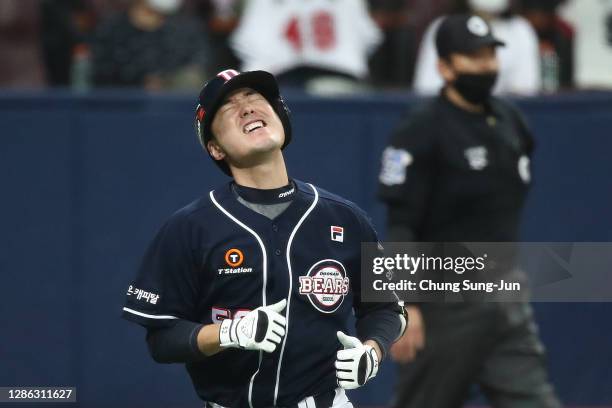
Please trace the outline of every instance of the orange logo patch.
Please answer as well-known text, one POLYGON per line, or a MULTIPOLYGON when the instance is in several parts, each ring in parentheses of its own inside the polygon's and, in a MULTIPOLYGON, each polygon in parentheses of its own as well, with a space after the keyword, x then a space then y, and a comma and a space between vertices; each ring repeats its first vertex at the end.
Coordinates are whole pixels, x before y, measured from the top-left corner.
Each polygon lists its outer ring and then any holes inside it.
POLYGON ((244 255, 243 254, 239 249, 233 248, 228 250, 225 254, 225 260, 228 266, 232 267, 234 268, 239 266, 243 263, 244 259, 244 255))

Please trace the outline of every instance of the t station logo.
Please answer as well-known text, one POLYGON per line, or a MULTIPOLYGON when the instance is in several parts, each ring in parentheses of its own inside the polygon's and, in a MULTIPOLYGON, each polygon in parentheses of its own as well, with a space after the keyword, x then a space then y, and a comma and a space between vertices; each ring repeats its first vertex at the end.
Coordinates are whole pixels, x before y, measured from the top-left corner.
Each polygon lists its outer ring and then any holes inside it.
POLYGON ((245 260, 243 252, 239 249, 235 248, 230 248, 232 249, 227 250, 224 256, 224 261, 228 267, 220 268, 218 270, 218 275, 227 275, 247 273, 251 273, 253 269, 251 268, 241 266, 245 260))
POLYGON ((311 267, 306 276, 299 276, 299 294, 307 296, 313 307, 323 313, 333 313, 339 308, 349 290, 349 280, 345 268, 340 262, 330 259, 325 259, 316 263, 311 267))

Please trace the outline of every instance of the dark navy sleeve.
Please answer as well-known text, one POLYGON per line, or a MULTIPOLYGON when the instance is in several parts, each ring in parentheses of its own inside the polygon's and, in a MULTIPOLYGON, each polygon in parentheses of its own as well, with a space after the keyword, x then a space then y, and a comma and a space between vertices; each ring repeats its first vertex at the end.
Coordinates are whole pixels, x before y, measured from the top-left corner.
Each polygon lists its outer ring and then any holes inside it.
POLYGON ((395 131, 382 155, 378 194, 380 199, 387 204, 388 212, 388 241, 411 241, 417 239, 422 221, 427 210, 436 172, 435 153, 435 134, 427 123, 427 116, 421 113, 412 116, 395 131))
POLYGON ((186 363, 199 361, 207 357, 200 351, 197 342, 197 337, 200 330, 204 325, 200 323, 196 323, 179 319, 173 327, 154 328, 148 329, 146 338, 150 354, 155 361, 159 363, 186 363))
POLYGON ((195 312, 199 290, 198 273, 201 266, 201 257, 198 253, 198 236, 196 227, 183 215, 175 215, 161 228, 147 249, 136 277, 127 289, 125 305, 122 317, 148 328, 154 328, 174 326, 179 319, 191 321, 197 321, 195 312))
POLYGON ((518 108, 510 104, 510 107, 521 136, 522 146, 522 150, 530 157, 531 157, 535 148, 535 140, 532 132, 524 116, 518 108))
MULTIPOLYGON (((372 340, 377 342, 381 349, 384 358, 386 356, 391 345, 401 334, 402 326, 401 318, 402 310, 400 306, 397 302, 380 303, 376 302, 361 302, 361 284, 355 285, 354 303, 357 336, 361 341, 372 340)), ((362 242, 379 242, 377 234, 369 219, 365 213, 358 211, 358 218, 362 233, 362 242)))

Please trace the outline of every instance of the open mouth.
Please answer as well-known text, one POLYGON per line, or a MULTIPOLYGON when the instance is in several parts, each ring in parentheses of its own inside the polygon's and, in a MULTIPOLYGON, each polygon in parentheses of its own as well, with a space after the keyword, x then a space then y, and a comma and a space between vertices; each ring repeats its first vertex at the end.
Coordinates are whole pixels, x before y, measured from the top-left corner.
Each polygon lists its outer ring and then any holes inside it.
POLYGON ((243 128, 243 132, 248 134, 253 132, 258 129, 260 129, 266 127, 266 123, 262 120, 255 120, 257 121, 250 122, 246 124, 243 128))

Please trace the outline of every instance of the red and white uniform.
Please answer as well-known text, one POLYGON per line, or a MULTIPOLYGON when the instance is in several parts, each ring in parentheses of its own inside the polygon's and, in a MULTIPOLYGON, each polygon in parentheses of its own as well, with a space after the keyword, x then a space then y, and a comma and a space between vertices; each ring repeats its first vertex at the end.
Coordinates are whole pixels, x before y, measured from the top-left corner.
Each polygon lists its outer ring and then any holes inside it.
POLYGON ((365 77, 368 72, 367 63, 369 55, 382 39, 381 32, 370 17, 365 0, 249 0, 246 4, 241 21, 231 39, 231 45, 243 63, 242 70, 265 70, 277 75, 299 66, 310 66, 342 72, 358 78, 365 77))
POLYGON ((568 2, 561 10, 563 18, 572 24, 575 30, 574 48, 575 82, 578 87, 585 88, 612 88, 612 0, 586 0, 578 1, 574 0, 568 2))

